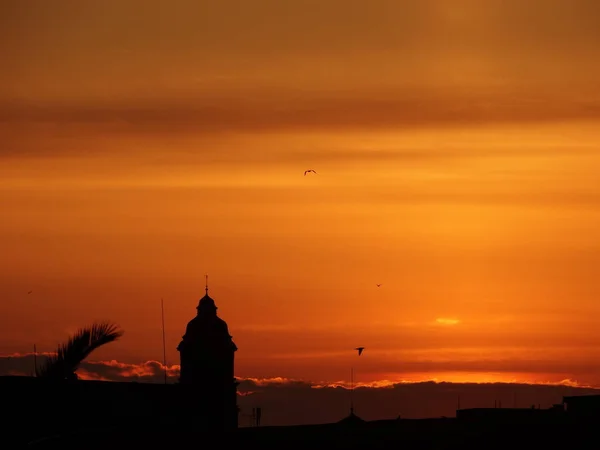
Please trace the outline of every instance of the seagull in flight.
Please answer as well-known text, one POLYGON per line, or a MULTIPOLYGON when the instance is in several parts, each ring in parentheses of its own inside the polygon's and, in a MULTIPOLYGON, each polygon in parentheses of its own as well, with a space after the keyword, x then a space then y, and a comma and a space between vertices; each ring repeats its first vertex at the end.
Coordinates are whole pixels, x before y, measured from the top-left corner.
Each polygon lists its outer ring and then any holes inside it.
POLYGON ((382 284, 376 284, 377 287, 381 287, 382 284))
POLYGON ((358 351, 358 355, 359 357, 362 353, 364 349, 364 347, 358 347, 354 349, 358 351))
POLYGON ((317 172, 315 170, 311 169, 307 170, 304 171, 304 176, 308 175, 307 174, 312 172, 313 173, 317 174, 317 172))

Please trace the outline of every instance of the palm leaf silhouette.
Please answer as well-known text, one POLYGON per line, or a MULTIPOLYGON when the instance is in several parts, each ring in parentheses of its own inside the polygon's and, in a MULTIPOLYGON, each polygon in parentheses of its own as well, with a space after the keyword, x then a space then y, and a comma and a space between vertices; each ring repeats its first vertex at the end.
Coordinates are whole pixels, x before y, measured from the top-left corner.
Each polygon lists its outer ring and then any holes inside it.
POLYGON ((36 374, 39 377, 57 379, 76 379, 77 377, 75 373, 82 361, 93 351, 101 346, 119 339, 125 333, 118 326, 109 322, 97 322, 89 326, 81 328, 63 344, 59 345, 55 355, 49 357, 36 374))

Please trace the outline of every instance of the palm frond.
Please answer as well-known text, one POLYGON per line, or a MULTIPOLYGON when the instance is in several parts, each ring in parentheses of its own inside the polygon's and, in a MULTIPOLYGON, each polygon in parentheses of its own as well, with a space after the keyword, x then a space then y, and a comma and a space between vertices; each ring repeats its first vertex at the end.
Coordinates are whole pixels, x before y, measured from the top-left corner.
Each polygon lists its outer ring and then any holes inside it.
POLYGON ((89 326, 81 328, 63 344, 59 345, 56 355, 49 357, 45 363, 37 373, 38 377, 61 379, 72 378, 82 361, 92 352, 101 346, 119 339, 125 333, 117 325, 107 322, 97 322, 89 326))

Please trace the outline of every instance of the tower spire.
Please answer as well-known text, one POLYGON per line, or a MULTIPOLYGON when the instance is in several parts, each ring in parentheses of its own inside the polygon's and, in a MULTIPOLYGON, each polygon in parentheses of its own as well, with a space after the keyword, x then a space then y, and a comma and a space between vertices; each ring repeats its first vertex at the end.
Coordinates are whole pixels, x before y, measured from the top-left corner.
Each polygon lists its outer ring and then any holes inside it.
POLYGON ((208 276, 206 273, 205 278, 205 292, 207 296, 208 294, 208 276))

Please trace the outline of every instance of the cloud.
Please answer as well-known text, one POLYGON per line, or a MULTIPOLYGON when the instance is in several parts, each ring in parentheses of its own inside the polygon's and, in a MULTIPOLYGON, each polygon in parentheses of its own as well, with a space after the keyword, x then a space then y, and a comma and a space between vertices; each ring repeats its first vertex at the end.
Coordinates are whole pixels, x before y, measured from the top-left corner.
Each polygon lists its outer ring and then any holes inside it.
POLYGON ((307 98, 301 101, 285 100, 292 95, 267 92, 253 95, 276 98, 267 102, 239 102, 226 98, 191 98, 182 103, 157 100, 135 107, 117 101, 107 106, 83 105, 54 105, 40 106, 24 102, 0 105, 0 125, 7 128, 20 124, 48 130, 56 125, 69 125, 72 130, 92 130, 122 134, 143 133, 147 135, 188 133, 192 132, 197 135, 220 135, 235 132, 316 131, 401 130, 445 126, 480 125, 488 123, 518 123, 547 121, 596 120, 600 117, 598 102, 592 99, 564 98, 554 94, 540 93, 533 101, 523 102, 518 92, 498 92, 488 93, 468 92, 462 93, 438 91, 433 95, 427 92, 394 90, 383 94, 348 94, 346 98, 331 98, 319 93, 307 94, 307 98), (388 97, 385 101, 373 97, 388 97))
POLYGON ((38 352, 37 354, 31 353, 26 353, 22 354, 16 353, 0 356, 0 375, 18 375, 25 376, 35 374, 36 363, 39 368, 52 353, 48 352, 38 352))
POLYGON ((175 382, 178 378, 180 369, 178 365, 166 366, 157 361, 149 361, 139 364, 129 364, 113 360, 109 361, 85 361, 77 373, 84 379, 111 381, 127 381, 150 382, 163 382, 166 371, 167 382, 175 382))
MULTIPOLYGON (((423 375, 420 380, 406 381, 382 380, 370 383, 357 383, 353 395, 357 414, 369 420, 392 418, 399 416, 416 418, 424 417, 453 416, 459 395, 462 407, 487 407, 498 401, 507 406, 511 406, 516 402, 519 407, 527 407, 532 404, 548 407, 555 403, 561 402, 562 396, 598 393, 595 388, 583 386, 571 379, 534 383, 454 383, 438 381, 432 376, 423 375)), ((238 391, 242 426, 249 424, 252 408, 262 407, 265 425, 285 425, 307 423, 325 423, 339 420, 347 414, 349 403, 349 385, 348 381, 328 382, 311 382, 306 380, 282 377, 240 377, 238 391)), ((82 379, 93 380, 154 383, 159 384, 164 382, 164 366, 158 361, 149 361, 138 364, 125 363, 113 361, 85 361, 78 372, 82 379)), ((33 354, 13 354, 0 357, 0 375, 30 375, 33 368, 33 354)), ((175 382, 178 376, 179 365, 167 366, 168 382, 175 382)), ((46 358, 48 354, 38 354, 38 365, 46 358)))
MULTIPOLYGON (((111 381, 131 381, 157 383, 164 382, 165 367, 159 361, 148 361, 138 364, 132 364, 124 363, 113 360, 107 361, 84 361, 77 372, 81 379, 111 381)), ((16 353, 9 355, 0 356, 0 375, 20 375, 25 376, 33 374, 37 358, 37 366, 41 367, 52 352, 40 352, 36 355, 30 353, 20 354, 16 353)), ((167 366, 167 374, 169 382, 175 382, 179 375, 179 365, 167 366)))
POLYGON ((449 8, 446 0, 374 1, 368 3, 352 0, 290 0, 283 3, 273 0, 209 2, 177 1, 166 8, 147 1, 141 13, 138 2, 121 0, 75 6, 67 1, 51 7, 38 0, 35 9, 17 1, 2 2, 0 40, 4 45, 8 70, 0 72, 0 101, 4 100, 4 117, 55 120, 59 123, 109 123, 116 128, 177 132, 187 128, 199 131, 240 130, 406 125, 513 120, 537 120, 576 117, 598 117, 597 81, 598 76, 597 18, 600 12, 594 0, 537 0, 528 2, 491 0, 461 2, 461 8, 449 8))
MULTIPOLYGON (((375 374, 372 367, 373 362, 381 366, 379 372, 387 374, 388 378, 360 383, 365 386, 374 387, 387 386, 398 382, 410 380, 410 374, 421 374, 417 381, 439 379, 443 379, 444 374, 470 374, 474 378, 480 378, 476 374, 495 374, 506 379, 505 375, 524 374, 532 378, 550 376, 555 379, 554 383, 559 383, 562 379, 551 375, 566 373, 565 367, 560 362, 552 363, 542 360, 513 358, 510 353, 501 352, 505 357, 475 358, 477 352, 475 348, 474 353, 464 352, 444 352, 446 359, 439 356, 430 358, 427 352, 421 352, 419 359, 404 353, 402 355, 379 350, 369 350, 369 360, 361 369, 363 376, 375 374), (400 364, 395 358, 401 358, 400 364)), ((81 379, 112 381, 131 381, 157 383, 164 383, 165 367, 161 362, 152 360, 141 363, 126 363, 114 360, 96 361, 90 360, 82 363, 77 372, 81 379)), ((24 376, 33 374, 35 357, 33 353, 17 354, 0 356, 0 375, 20 375, 24 376)), ((302 379, 297 380, 284 376, 242 377, 256 385, 288 384, 292 382, 305 383, 302 379)), ((314 353, 290 357, 303 364, 310 364, 309 359, 328 359, 344 357, 342 353, 325 352, 321 355, 314 353)), ((166 370, 168 382, 177 382, 179 375, 179 365, 167 365, 166 370)), ((348 386, 346 381, 324 381, 312 380, 313 385, 324 386, 348 386)), ((586 369, 586 373, 600 369, 597 364, 574 365, 573 371, 586 369)), ((51 353, 37 353, 37 366, 40 367, 51 353)), ((521 381, 526 380, 516 375, 521 381)))
POLYGON ((141 95, 162 91, 163 95, 185 96, 195 91, 209 92, 217 88, 233 88, 237 85, 266 84, 295 86, 299 92, 308 87, 336 90, 351 90, 361 85, 414 83, 444 80, 448 84, 460 84, 466 80, 490 79, 500 84, 526 78, 534 88, 549 80, 568 80, 576 75, 592 79, 597 65, 597 19, 600 10, 594 0, 533 0, 525 4, 517 0, 461 1, 461 9, 449 8, 446 0, 373 1, 368 4, 354 0, 290 0, 283 3, 276 0, 244 1, 204 1, 176 0, 166 8, 157 2, 145 2, 142 12, 137 1, 104 1, 101 5, 66 2, 51 7, 45 2, 37 1, 35 9, 15 0, 2 2, 0 40, 5 43, 7 68, 0 76, 5 92, 25 96, 32 91, 57 96, 91 90, 96 98, 107 98, 125 92, 141 95))

